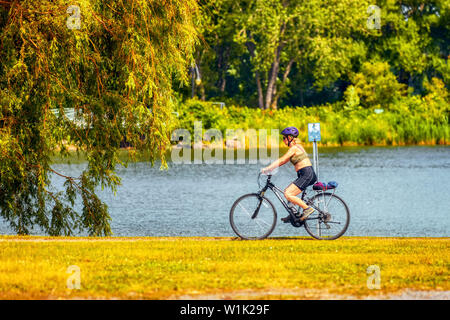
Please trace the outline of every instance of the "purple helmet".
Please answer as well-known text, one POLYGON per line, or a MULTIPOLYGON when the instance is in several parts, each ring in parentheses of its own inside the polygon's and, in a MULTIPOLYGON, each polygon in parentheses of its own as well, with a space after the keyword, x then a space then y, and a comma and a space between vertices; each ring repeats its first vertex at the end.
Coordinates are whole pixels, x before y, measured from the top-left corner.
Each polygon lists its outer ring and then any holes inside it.
POLYGON ((297 128, 295 127, 288 127, 284 129, 282 129, 284 130, 280 133, 285 136, 290 135, 294 136, 292 137, 297 137, 299 134, 299 132, 297 128))

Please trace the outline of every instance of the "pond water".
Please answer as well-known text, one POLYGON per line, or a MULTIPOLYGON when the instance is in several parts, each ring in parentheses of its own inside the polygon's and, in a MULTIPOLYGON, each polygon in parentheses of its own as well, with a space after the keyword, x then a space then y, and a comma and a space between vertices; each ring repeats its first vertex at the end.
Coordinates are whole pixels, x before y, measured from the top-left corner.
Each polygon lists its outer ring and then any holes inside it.
MULTIPOLYGON (((351 220, 345 236, 450 237, 450 146, 413 146, 409 147, 365 147, 319 148, 319 181, 338 181, 337 194, 345 200, 350 208, 351 220)), ((258 191, 257 176, 262 164, 181 164, 169 163, 169 170, 161 171, 158 164, 153 167, 147 162, 139 162, 116 170, 123 181, 115 196, 108 190, 99 191, 100 196, 109 207, 113 236, 235 236, 229 224, 229 211, 234 201, 241 195, 258 191)), ((278 213, 277 225, 271 236, 308 236, 304 228, 295 228, 279 221, 287 213, 274 195, 268 192, 268 197, 274 204, 278 213)), ((279 187, 283 189, 297 176, 292 165, 287 162, 271 180, 279 187)), ((53 169, 66 175, 78 176, 86 164, 54 164, 53 169)), ((6 222, 0 219, 0 234, 14 234, 6 222)), ((53 180, 57 188, 62 188, 62 180, 55 176, 53 180)))

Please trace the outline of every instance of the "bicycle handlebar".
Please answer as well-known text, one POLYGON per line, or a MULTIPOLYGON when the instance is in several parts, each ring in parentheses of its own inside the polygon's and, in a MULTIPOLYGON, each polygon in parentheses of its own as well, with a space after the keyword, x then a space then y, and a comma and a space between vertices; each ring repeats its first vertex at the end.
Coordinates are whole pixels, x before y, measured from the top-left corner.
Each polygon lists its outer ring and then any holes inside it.
MULTIPOLYGON (((261 187, 260 184, 260 177, 263 173, 260 171, 258 175, 257 181, 259 186, 260 187, 261 187)), ((272 176, 272 174, 263 174, 265 175, 269 178, 266 179, 269 179, 269 181, 272 176)))

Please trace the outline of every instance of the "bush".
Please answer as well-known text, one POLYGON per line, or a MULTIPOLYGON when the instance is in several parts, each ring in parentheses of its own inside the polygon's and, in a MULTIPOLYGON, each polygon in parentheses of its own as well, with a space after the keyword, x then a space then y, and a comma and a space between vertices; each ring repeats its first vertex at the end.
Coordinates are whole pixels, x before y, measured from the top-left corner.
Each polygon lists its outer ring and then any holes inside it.
POLYGON ((447 144, 449 140, 448 105, 446 91, 441 81, 435 79, 427 85, 428 93, 425 97, 415 96, 409 96, 393 101, 381 114, 375 114, 372 110, 359 107, 350 108, 343 102, 314 107, 285 107, 278 110, 263 110, 237 106, 227 106, 222 109, 217 105, 207 102, 196 100, 188 100, 177 105, 178 119, 178 127, 187 129, 192 133, 194 121, 202 121, 203 129, 215 128, 220 130, 225 137, 226 129, 276 129, 281 130, 288 126, 296 126, 300 131, 299 139, 308 143, 307 123, 321 122, 322 145, 333 145, 356 144, 363 145, 386 144, 416 144, 421 143, 432 144, 436 143, 447 144))

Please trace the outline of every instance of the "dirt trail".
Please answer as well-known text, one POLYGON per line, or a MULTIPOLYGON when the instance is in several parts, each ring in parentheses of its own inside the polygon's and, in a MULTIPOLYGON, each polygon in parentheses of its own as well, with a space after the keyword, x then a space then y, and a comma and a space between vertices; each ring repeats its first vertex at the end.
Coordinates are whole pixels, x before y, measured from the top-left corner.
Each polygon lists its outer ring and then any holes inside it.
POLYGON ((376 294, 364 296, 343 295, 330 293, 326 290, 310 289, 290 289, 282 290, 278 289, 268 290, 243 290, 223 293, 211 294, 198 294, 194 293, 189 295, 170 296, 168 300, 224 300, 247 299, 279 299, 288 298, 288 300, 302 299, 325 300, 450 300, 450 291, 421 291, 409 289, 402 290, 402 292, 385 294, 376 294))

